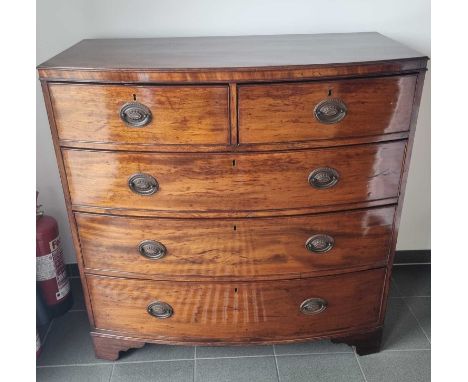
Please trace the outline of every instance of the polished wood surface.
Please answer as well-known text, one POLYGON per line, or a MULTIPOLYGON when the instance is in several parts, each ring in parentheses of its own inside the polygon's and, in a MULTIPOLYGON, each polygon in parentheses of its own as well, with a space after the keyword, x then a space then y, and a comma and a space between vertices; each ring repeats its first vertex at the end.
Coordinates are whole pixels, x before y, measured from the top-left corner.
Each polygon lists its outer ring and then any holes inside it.
POLYGON ((343 275, 315 278, 278 281, 225 283, 213 281, 208 283, 137 280, 91 275, 86 275, 92 301, 96 328, 149 337, 193 341, 207 341, 235 343, 261 339, 269 340, 306 337, 342 329, 358 328, 378 323, 380 316, 380 303, 384 277, 386 270, 382 268, 343 275), (329 305, 323 312, 313 315, 305 315, 298 309, 304 300, 315 297, 324 298, 329 305), (159 319, 147 314, 147 306, 154 301, 164 301, 173 307, 173 316, 165 319, 159 319))
MULTIPOLYGON (((415 137, 417 120, 423 89, 425 75, 425 71, 422 71, 418 76, 414 100, 413 101, 413 111, 410 126, 410 133, 404 155, 404 165, 402 171, 401 183, 402 185, 399 195, 397 207, 394 219, 394 228, 389 261, 388 266, 389 271, 387 273, 383 298, 383 312, 386 312, 388 297, 390 290, 392 269, 398 237, 399 228, 403 206, 406 188, 406 185, 409 174, 412 151, 415 137)), ((381 325, 384 325, 384 316, 381 317, 381 325)))
MULTIPOLYGON (((283 151, 344 146, 381 142, 407 139, 409 135, 409 131, 403 132, 375 135, 344 138, 325 139, 309 141, 298 141, 274 142, 258 144, 239 144, 219 145, 191 144, 163 145, 150 142, 145 144, 138 144, 130 143, 126 144, 118 143, 87 142, 64 140, 59 140, 60 146, 66 148, 91 149, 95 150, 118 151, 160 152, 224 152, 230 152, 283 151)), ((231 124, 231 142, 237 142, 237 132, 235 124, 231 124)))
POLYGON ((193 154, 189 156, 181 154, 120 153, 73 150, 62 150, 73 204, 106 207, 160 210, 165 211, 210 211, 279 209, 302 208, 318 205, 340 204, 395 197, 398 193, 401 167, 405 141, 332 149, 271 153, 233 154, 193 154), (340 175, 340 180, 335 187, 327 189, 315 189, 308 184, 308 177, 312 170, 324 166, 336 168, 340 175), (137 195, 128 188, 128 178, 136 173, 146 173, 156 178, 160 188, 154 195, 146 196, 137 195))
POLYGON ((119 358, 120 352, 124 352, 130 349, 142 348, 145 344, 145 342, 132 340, 125 340, 103 336, 101 336, 91 333, 94 347, 95 353, 98 358, 113 361, 117 360, 119 358))
POLYGON ((356 346, 358 355, 379 351, 399 224, 427 58, 377 33, 160 39, 85 40, 38 67, 53 138, 97 356, 114 361, 121 351, 151 343, 210 345, 284 343, 329 338, 356 346), (348 115, 336 125, 319 125, 312 114, 318 101, 330 98, 343 99, 348 115), (151 108, 153 122, 144 128, 129 128, 118 118, 121 104, 135 100, 151 108), (160 189, 152 196, 137 195, 128 188, 128 178, 137 172, 155 176, 160 189), (318 167, 333 167, 341 177, 334 187, 319 190, 309 186, 308 175, 318 167), (139 242, 149 239, 163 242, 168 254, 159 260, 147 260, 136 251, 139 242), (328 234, 335 240, 332 250, 321 254, 306 251, 305 241, 314 234, 328 234), (329 301, 326 309, 317 315, 304 315, 298 308, 305 298, 320 297, 329 301), (174 315, 160 320, 147 314, 147 305, 157 299, 172 304, 174 315))
POLYGON ((164 84, 219 83, 235 82, 240 83, 303 80, 310 80, 326 78, 342 78, 383 75, 391 75, 409 73, 415 73, 425 69, 427 64, 427 58, 420 58, 416 59, 410 59, 383 61, 355 64, 339 64, 281 67, 241 68, 237 69, 233 68, 219 69, 214 70, 210 69, 200 70, 195 69, 174 71, 161 69, 157 70, 146 69, 132 70, 99 70, 38 68, 40 79, 52 82, 69 82, 92 83, 98 82, 109 83, 137 83, 146 84, 150 82, 164 84))
POLYGON ((334 343, 344 343, 350 346, 354 346, 357 354, 361 356, 375 353, 380 351, 382 340, 383 331, 383 327, 379 327, 373 330, 360 333, 355 333, 351 335, 344 337, 338 337, 331 340, 334 343))
POLYGON ((247 80, 266 81, 297 78, 311 78, 325 76, 357 75, 396 72, 408 70, 416 71, 425 67, 427 57, 392 40, 375 32, 363 33, 301 35, 243 36, 142 39, 106 39, 84 40, 67 50, 38 66, 40 77, 52 80, 136 82, 161 81, 181 82, 200 81, 243 81, 247 80))
POLYGON ((229 100, 228 86, 128 86, 51 84, 49 86, 59 138, 63 141, 77 141, 82 144, 88 142, 98 143, 171 145, 176 144, 194 144, 225 145, 230 143, 228 106, 229 100), (151 110, 152 120, 148 125, 141 127, 129 127, 120 118, 119 111, 126 102, 140 102, 151 110))
POLYGON ((409 130, 416 75, 397 77, 374 78, 303 83, 291 83, 260 85, 243 85, 239 87, 239 143, 262 143, 313 140, 394 133, 409 130), (337 98, 344 102, 347 108, 347 114, 342 121, 332 124, 321 123, 314 117, 314 107, 323 100, 337 98))
POLYGON ((173 38, 101 39, 84 40, 40 65, 39 68, 49 68, 116 69, 169 69, 174 72, 178 69, 223 68, 241 68, 271 66, 322 65, 333 63, 348 63, 424 58, 421 54, 378 33, 372 32, 358 33, 312 34, 247 36, 234 36, 173 38))
POLYGON ((131 218, 75 213, 85 267, 89 272, 111 271, 116 274, 134 274, 131 276, 165 280, 253 279, 296 278, 340 270, 385 265, 388 256, 392 230, 394 206, 338 213, 274 218, 236 219, 153 219, 131 218), (309 252, 304 245, 311 236, 324 233, 332 236, 335 242, 331 250, 324 253, 309 252), (149 259, 138 253, 138 244, 145 240, 154 240, 163 244, 167 250, 166 255, 159 259, 149 259))

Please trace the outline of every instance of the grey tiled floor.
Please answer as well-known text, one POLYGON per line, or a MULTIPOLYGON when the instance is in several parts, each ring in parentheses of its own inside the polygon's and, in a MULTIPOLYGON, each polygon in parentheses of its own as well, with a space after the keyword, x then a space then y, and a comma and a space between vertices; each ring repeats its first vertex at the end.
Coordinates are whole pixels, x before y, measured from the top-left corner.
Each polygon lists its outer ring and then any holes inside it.
POLYGON ((58 382, 132 382, 149 381, 244 382, 293 382, 306 381, 417 382, 430 381, 430 265, 408 265, 395 267, 384 333, 382 351, 377 354, 360 357, 356 355, 352 348, 342 344, 333 344, 328 341, 286 345, 241 347, 191 347, 151 345, 125 353, 117 362, 109 362, 96 359, 93 352, 79 279, 73 279, 72 286, 76 302, 71 311, 64 316, 54 320, 46 331, 44 348, 37 367, 37 381, 58 382))

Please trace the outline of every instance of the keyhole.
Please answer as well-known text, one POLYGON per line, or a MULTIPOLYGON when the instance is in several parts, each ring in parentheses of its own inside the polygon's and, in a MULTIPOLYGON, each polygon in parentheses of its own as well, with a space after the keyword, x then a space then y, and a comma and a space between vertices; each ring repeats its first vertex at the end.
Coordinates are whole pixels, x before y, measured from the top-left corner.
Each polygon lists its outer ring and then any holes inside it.
POLYGON ((235 288, 234 291, 236 294, 238 292, 238 288, 235 288))
POLYGON ((237 230, 237 226, 235 224, 233 227, 234 232, 235 231, 237 230))
POLYGON ((135 102, 136 100, 136 94, 133 94, 133 98, 135 102))
POLYGON ((329 89, 328 92, 328 96, 331 96, 332 94, 332 89, 329 89))
POLYGON ((236 160, 232 160, 232 166, 235 167, 236 165, 236 160))

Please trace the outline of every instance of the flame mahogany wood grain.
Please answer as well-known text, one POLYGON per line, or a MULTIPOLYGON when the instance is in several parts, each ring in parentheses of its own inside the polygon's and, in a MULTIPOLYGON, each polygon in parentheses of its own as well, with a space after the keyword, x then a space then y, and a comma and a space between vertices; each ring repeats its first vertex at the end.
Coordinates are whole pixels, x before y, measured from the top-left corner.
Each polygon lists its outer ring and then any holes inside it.
POLYGON ((67 177, 64 167, 63 159, 58 138, 54 115, 49 92, 49 87, 47 82, 41 81, 41 85, 45 103, 49 123, 52 137, 57 164, 58 166, 61 183, 66 205, 68 221, 70 225, 73 243, 76 254, 83 292, 85 305, 90 323, 92 327, 94 324, 94 320, 91 303, 89 298, 89 294, 84 273, 83 262, 76 223, 72 209, 67 177))
POLYGON ((229 95, 227 86, 126 86, 67 84, 50 84, 49 89, 55 114, 55 118, 59 139, 84 142, 100 142, 122 144, 195 144, 226 145, 230 143, 229 130, 229 117, 228 113, 229 95), (148 107, 152 113, 152 120, 148 125, 141 127, 129 127, 120 118, 119 111, 126 102, 134 102, 134 96, 138 102, 148 107))
POLYGON ((120 351, 153 343, 209 345, 283 343, 329 338, 356 346, 358 355, 379 351, 397 235, 425 72, 428 58, 377 33, 156 39, 85 40, 38 67, 75 247, 97 357, 115 361, 120 351), (348 116, 337 126, 320 127, 306 119, 313 113, 314 93, 320 93, 332 84, 332 97, 343 97, 351 107, 348 116), (157 129, 130 133, 117 127, 119 102, 132 100, 133 94, 153 107, 157 129), (134 244, 144 233, 162 237, 170 250, 159 268, 151 264, 144 268, 140 255, 132 261, 134 244), (307 257, 303 249, 290 250, 313 230, 329 230, 332 223, 337 247, 320 257, 307 257), (126 179, 135 172, 152 172, 160 182, 161 190, 151 198, 130 193, 126 179), (308 174, 317 166, 333 166, 343 175, 335 189, 313 190, 307 183, 308 174), (297 308, 304 298, 320 295, 330 300, 328 309, 316 316, 303 316, 297 308), (161 321, 146 314, 146 305, 156 298, 165 299, 174 306, 174 317, 161 321), (117 89, 103 95, 95 89, 117 89))
POLYGON ((395 133, 408 130, 411 116, 412 100, 415 88, 416 75, 404 76, 332 81, 259 85, 240 85, 239 90, 239 143, 261 143, 314 140, 395 133), (343 120, 334 124, 322 124, 314 117, 314 108, 321 100, 337 98, 343 101, 347 108, 347 114, 343 120))
POLYGON ((388 198, 397 196, 405 141, 306 151, 238 154, 171 154, 104 152, 62 149, 73 204, 106 207, 161 210, 166 211, 224 211, 303 208, 318 205, 328 205, 349 203, 388 198), (315 189, 308 184, 308 177, 313 169, 324 166, 334 167, 340 174, 340 180, 336 186, 328 189, 315 189), (158 192, 150 196, 141 196, 132 192, 127 185, 129 177, 136 173, 147 173, 156 178, 160 188, 158 192))
POLYGON ((38 66, 40 78, 50 80, 76 81, 133 82, 219 82, 266 81, 393 73, 408 71, 417 71, 425 67, 428 58, 378 33, 348 33, 342 34, 254 36, 140 39, 106 39, 84 40, 53 58, 38 66))
POLYGON ((79 205, 73 205, 73 210, 77 212, 122 216, 152 217, 163 218, 179 218, 183 219, 200 218, 223 218, 227 219, 234 218, 250 218, 280 216, 289 216, 341 211, 355 210, 360 209, 391 205, 398 202, 398 197, 393 197, 384 199, 372 200, 361 202, 340 204, 328 205, 318 205, 310 207, 279 209, 270 209, 251 211, 239 211, 231 210, 221 211, 217 210, 211 211, 173 211, 167 210, 165 211, 157 210, 126 208, 102 207, 79 205))
POLYGON ((165 152, 230 152, 285 151, 303 149, 322 148, 344 146, 399 140, 408 138, 409 132, 403 132, 357 137, 326 139, 297 142, 279 142, 260 144, 235 144, 237 137, 236 133, 237 129, 237 125, 234 121, 234 117, 232 115, 236 112, 231 112, 231 137, 233 144, 228 145, 178 144, 163 145, 151 143, 139 144, 130 144, 98 142, 62 140, 59 141, 61 146, 65 148, 91 149, 113 151, 165 152))
POLYGON ((145 278, 165 280, 237 280, 287 278, 297 278, 341 270, 381 266, 385 265, 389 254, 393 217, 395 206, 381 208, 326 214, 272 218, 240 219, 155 219, 131 218, 75 213, 85 268, 90 272, 97 273, 101 270, 113 271, 115 275, 133 273, 145 278), (334 238, 336 245, 327 253, 314 253, 307 250, 305 244, 308 238, 317 233, 326 233, 334 238), (167 248, 166 256, 157 260, 151 260, 139 254, 137 247, 144 240, 157 240, 167 248))
POLYGON ((92 275, 87 275, 94 315, 96 328, 108 330, 150 338, 180 341, 239 343, 240 342, 276 340, 309 337, 316 335, 325 335, 336 330, 366 327, 378 323, 380 316, 380 303, 386 268, 384 268, 332 276, 304 279, 252 282, 186 282, 138 280, 92 275), (304 315, 299 308, 303 301, 314 296, 325 299, 328 303, 327 309, 315 315, 304 315), (166 302, 172 306, 174 313, 172 317, 165 319, 159 319, 147 314, 146 307, 155 300, 166 302))

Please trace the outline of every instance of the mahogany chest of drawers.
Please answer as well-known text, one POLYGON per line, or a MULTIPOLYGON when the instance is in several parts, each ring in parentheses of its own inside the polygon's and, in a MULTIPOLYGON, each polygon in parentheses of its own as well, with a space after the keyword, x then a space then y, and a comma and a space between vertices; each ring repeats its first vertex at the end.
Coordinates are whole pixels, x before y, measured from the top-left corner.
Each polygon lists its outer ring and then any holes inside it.
POLYGON ((397 234, 427 58, 377 33, 347 34, 147 39, 84 40, 38 67, 76 250, 96 354, 99 358, 116 359, 121 351, 151 343, 212 345, 278 343, 328 338, 356 346, 359 355, 379 350, 397 234))

